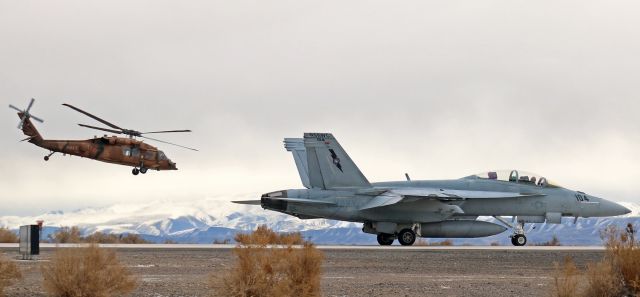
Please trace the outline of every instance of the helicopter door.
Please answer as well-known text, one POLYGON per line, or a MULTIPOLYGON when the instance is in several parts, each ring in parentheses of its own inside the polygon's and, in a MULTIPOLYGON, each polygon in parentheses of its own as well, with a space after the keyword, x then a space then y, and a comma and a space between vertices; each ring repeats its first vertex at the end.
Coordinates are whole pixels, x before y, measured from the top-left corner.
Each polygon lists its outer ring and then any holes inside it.
POLYGON ((154 151, 145 151, 144 155, 144 159, 147 160, 154 160, 156 159, 156 155, 154 151))

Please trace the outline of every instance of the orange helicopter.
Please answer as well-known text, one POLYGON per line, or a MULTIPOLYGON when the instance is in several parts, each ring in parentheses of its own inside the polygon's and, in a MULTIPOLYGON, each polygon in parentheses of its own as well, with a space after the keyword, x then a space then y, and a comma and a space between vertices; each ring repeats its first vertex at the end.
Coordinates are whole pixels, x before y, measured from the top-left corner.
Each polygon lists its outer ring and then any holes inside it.
POLYGON ((94 137, 93 139, 81 140, 48 140, 43 138, 33 124, 31 118, 43 124, 43 120, 29 113, 35 100, 32 98, 27 108, 22 110, 10 104, 9 107, 18 111, 20 122, 18 126, 28 138, 21 141, 28 141, 51 152, 43 158, 47 162, 55 152, 88 158, 104 162, 135 167, 131 170, 133 175, 144 174, 149 170, 177 170, 176 163, 172 162, 164 153, 153 146, 133 138, 139 137, 196 151, 196 149, 144 136, 144 134, 185 132, 191 132, 191 130, 176 130, 144 132, 128 129, 124 129, 69 104, 62 104, 108 126, 113 129, 97 127, 82 124, 78 126, 119 134, 129 135, 128 138, 113 136, 94 137))

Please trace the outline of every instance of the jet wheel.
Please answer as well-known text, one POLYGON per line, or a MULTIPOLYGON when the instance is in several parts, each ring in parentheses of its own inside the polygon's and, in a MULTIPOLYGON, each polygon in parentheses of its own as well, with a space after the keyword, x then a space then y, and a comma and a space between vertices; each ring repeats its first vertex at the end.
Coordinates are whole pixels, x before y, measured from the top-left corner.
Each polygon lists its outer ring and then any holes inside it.
POLYGON ((527 241, 527 239, 525 235, 519 234, 514 235, 511 240, 513 245, 516 246, 522 246, 526 245, 527 241))
POLYGON ((140 171, 136 168, 133 168, 132 171, 133 176, 134 175, 138 175, 140 171))
POLYGON ((414 231, 410 229, 402 229, 398 234, 398 240, 401 245, 408 246, 413 245, 416 239, 416 235, 414 231))
POLYGON ((379 244, 385 246, 393 244, 394 238, 391 234, 387 234, 381 233, 377 235, 377 240, 379 244))
POLYGON ((140 173, 145 174, 146 174, 148 169, 144 167, 140 168, 140 173))

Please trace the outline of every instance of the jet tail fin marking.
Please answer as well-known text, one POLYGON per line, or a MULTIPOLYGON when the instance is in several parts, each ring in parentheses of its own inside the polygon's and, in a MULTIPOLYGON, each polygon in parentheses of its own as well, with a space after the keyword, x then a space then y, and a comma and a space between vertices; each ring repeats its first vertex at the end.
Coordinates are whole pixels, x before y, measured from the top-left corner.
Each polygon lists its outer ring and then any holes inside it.
POLYGON ((355 187, 359 188, 372 187, 369 182, 352 160, 331 133, 304 133, 304 145, 306 150, 307 158, 309 185, 314 188, 330 189, 347 187, 351 188, 355 187))

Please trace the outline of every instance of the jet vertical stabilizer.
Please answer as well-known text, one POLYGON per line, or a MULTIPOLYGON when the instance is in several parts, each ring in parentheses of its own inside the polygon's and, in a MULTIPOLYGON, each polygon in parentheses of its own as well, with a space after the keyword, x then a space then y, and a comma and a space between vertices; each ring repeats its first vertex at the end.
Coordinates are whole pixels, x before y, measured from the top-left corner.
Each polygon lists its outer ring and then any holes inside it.
POLYGON ((307 154, 308 174, 311 187, 316 188, 328 189, 348 187, 371 187, 370 183, 343 149, 331 133, 304 133, 304 144, 307 154))
POLYGON ((309 180, 309 172, 307 160, 307 155, 306 150, 304 144, 304 139, 300 138, 285 138, 284 142, 286 150, 292 152, 293 157, 301 179, 303 185, 307 188, 311 188, 309 180))

